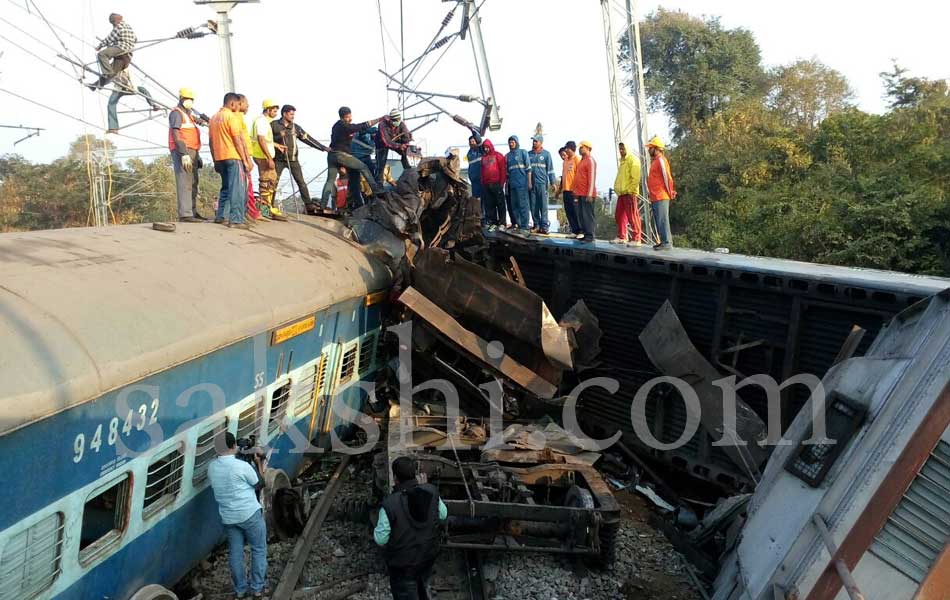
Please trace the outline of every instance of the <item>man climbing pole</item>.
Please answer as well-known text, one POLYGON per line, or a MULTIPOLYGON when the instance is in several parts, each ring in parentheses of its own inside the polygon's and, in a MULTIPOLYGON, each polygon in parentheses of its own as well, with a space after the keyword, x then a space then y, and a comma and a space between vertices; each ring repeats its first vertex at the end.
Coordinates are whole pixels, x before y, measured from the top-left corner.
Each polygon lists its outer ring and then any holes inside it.
POLYGON ((109 99, 107 109, 108 133, 117 133, 119 129, 118 114, 118 104, 122 97, 137 94, 145 98, 149 105, 149 111, 160 111, 164 108, 155 102, 147 89, 143 86, 136 84, 128 67, 116 75, 112 82, 113 86, 113 91, 109 99))
POLYGON ((201 137, 197 122, 192 113, 195 93, 189 88, 180 88, 178 104, 169 114, 169 127, 168 144, 171 155, 173 168, 176 180, 176 187, 179 222, 203 222, 207 220, 197 212, 197 202, 199 173, 202 163, 199 152, 201 145, 201 137))
POLYGON ((96 82, 86 85, 93 90, 103 87, 117 75, 124 70, 131 64, 132 52, 137 41, 137 37, 131 27, 124 21, 123 16, 113 12, 109 17, 109 21, 113 28, 109 35, 95 48, 100 69, 100 77, 96 82))

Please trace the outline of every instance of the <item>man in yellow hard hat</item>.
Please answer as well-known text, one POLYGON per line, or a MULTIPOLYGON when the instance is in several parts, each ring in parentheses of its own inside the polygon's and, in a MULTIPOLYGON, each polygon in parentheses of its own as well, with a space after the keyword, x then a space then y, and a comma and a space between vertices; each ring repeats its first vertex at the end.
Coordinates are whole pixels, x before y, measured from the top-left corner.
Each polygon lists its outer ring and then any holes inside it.
POLYGON ((179 103, 169 114, 169 124, 168 145, 171 155, 176 184, 178 216, 180 222, 203 222, 207 220, 197 212, 197 206, 199 171, 203 165, 200 157, 201 137, 197 121, 192 112, 195 94, 190 88, 184 87, 179 90, 179 103))
POLYGON ((668 250, 672 248, 672 237, 669 218, 669 211, 670 203, 677 195, 669 162, 665 156, 665 145, 658 136, 654 136, 647 145, 651 160, 648 178, 648 188, 651 204, 651 209, 656 227, 661 241, 654 246, 654 250, 668 250))
POLYGON ((274 202, 278 178, 275 161, 276 150, 286 151, 286 147, 275 143, 271 124, 277 117, 279 106, 277 102, 271 99, 265 99, 262 103, 263 113, 254 120, 251 135, 251 146, 252 156, 259 169, 259 188, 261 211, 263 216, 282 221, 286 219, 274 202))

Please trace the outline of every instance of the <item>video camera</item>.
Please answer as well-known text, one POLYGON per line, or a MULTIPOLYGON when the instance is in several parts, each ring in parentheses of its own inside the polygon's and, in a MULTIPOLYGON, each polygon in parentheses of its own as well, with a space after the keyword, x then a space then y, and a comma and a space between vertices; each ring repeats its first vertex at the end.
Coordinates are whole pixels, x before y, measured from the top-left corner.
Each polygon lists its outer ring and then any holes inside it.
POLYGON ((265 449, 257 445, 257 440, 256 435, 251 435, 246 438, 237 438, 236 443, 237 449, 236 458, 245 461, 254 469, 258 476, 258 489, 262 489, 264 485, 263 474, 258 467, 255 457, 259 457, 263 460, 266 456, 265 449))

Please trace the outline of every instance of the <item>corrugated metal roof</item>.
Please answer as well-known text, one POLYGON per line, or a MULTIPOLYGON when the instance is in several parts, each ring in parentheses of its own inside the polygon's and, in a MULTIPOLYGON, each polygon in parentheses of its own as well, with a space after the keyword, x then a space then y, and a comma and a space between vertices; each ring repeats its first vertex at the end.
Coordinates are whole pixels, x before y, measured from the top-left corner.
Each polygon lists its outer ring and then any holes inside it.
POLYGON ((305 218, 295 222, 262 224, 247 232, 209 224, 179 224, 175 233, 157 232, 148 225, 131 225, 98 229, 84 228, 0 235, 0 434, 98 396, 107 391, 338 302, 389 286, 389 271, 354 245, 336 236, 340 224, 323 219, 305 218))

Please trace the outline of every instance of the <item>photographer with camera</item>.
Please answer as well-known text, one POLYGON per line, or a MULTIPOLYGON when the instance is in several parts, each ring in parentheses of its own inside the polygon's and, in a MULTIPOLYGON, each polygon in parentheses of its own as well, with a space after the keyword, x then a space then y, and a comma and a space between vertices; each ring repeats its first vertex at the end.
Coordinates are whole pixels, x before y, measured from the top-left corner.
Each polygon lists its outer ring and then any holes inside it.
POLYGON ((224 432, 222 441, 221 436, 215 441, 219 456, 209 463, 208 475, 229 544, 229 565, 236 598, 247 598, 248 587, 244 561, 244 547, 247 543, 251 548, 250 591, 253 598, 261 598, 269 592, 265 589, 267 565, 267 532, 261 504, 256 493, 263 486, 260 475, 264 470, 264 464, 260 454, 246 451, 246 446, 254 446, 242 438, 239 458, 239 442, 231 432, 224 432), (247 460, 252 457, 256 468, 247 460))

